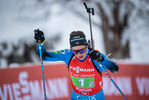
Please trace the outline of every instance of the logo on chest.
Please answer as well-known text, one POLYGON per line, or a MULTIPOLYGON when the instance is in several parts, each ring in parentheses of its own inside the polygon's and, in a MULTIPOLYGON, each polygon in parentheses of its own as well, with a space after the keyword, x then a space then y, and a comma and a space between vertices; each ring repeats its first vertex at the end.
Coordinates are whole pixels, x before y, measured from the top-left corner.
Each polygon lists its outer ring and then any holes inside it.
POLYGON ((69 67, 70 69, 70 71, 75 71, 76 73, 85 72, 92 72, 96 70, 93 68, 80 68, 79 66, 75 67, 71 66, 69 67))

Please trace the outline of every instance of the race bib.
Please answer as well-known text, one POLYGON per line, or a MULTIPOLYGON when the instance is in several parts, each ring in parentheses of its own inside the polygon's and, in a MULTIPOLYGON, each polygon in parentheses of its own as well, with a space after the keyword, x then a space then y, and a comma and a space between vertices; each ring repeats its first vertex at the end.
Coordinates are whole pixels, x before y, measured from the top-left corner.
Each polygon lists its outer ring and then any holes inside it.
POLYGON ((81 78, 75 77, 71 75, 72 80, 73 84, 74 85, 79 88, 91 88, 95 86, 94 79, 95 78, 81 78))

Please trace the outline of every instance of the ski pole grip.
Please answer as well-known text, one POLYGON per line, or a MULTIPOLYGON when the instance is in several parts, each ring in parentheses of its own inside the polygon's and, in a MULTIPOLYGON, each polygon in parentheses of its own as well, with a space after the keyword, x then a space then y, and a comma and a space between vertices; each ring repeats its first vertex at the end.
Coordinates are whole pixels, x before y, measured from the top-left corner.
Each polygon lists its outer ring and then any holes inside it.
POLYGON ((84 1, 84 5, 87 10, 88 8, 85 2, 84 1))
POLYGON ((92 15, 96 14, 94 12, 94 8, 92 8, 92 15))
POLYGON ((87 13, 90 13, 90 10, 87 6, 85 2, 84 1, 84 5, 87 11, 87 13))

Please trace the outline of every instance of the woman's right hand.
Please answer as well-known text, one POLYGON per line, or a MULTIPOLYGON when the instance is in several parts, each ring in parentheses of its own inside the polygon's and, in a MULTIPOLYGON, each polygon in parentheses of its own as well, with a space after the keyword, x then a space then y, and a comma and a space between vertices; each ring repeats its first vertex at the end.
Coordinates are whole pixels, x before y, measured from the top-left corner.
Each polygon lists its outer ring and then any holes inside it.
POLYGON ((42 44, 45 40, 44 33, 38 29, 34 30, 35 35, 34 33, 34 38, 38 44, 42 44))

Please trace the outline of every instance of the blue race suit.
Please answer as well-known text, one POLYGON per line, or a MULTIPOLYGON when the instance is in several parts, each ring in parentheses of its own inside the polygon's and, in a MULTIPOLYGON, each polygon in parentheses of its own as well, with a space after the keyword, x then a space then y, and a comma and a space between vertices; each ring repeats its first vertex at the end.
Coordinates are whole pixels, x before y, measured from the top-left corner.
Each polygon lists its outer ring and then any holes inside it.
MULTIPOLYGON (((69 65, 69 63, 73 55, 72 51, 69 49, 61 50, 54 52, 46 52, 45 48, 44 47, 44 43, 41 47, 43 48, 41 48, 42 52, 42 56, 44 57, 42 57, 44 61, 63 61, 65 62, 68 67, 69 65)), ((83 95, 76 93, 72 88, 72 93, 71 100, 105 100, 104 93, 103 94, 103 89, 99 92, 95 94, 91 95, 83 95)), ((108 70, 112 72, 115 72, 119 70, 119 69, 118 65, 109 59, 106 58, 104 54, 100 53, 104 58, 104 60, 102 62, 103 67, 108 70)), ((82 62, 89 56, 88 54, 89 50, 87 48, 87 53, 85 59, 83 60, 81 60, 77 59, 81 62, 82 62)), ((94 65, 97 67, 98 67, 98 63, 94 60, 93 61, 94 65)), ((39 46, 37 43, 37 52, 39 55, 39 46)), ((101 74, 103 70, 102 70, 99 66, 98 70, 101 74)))

